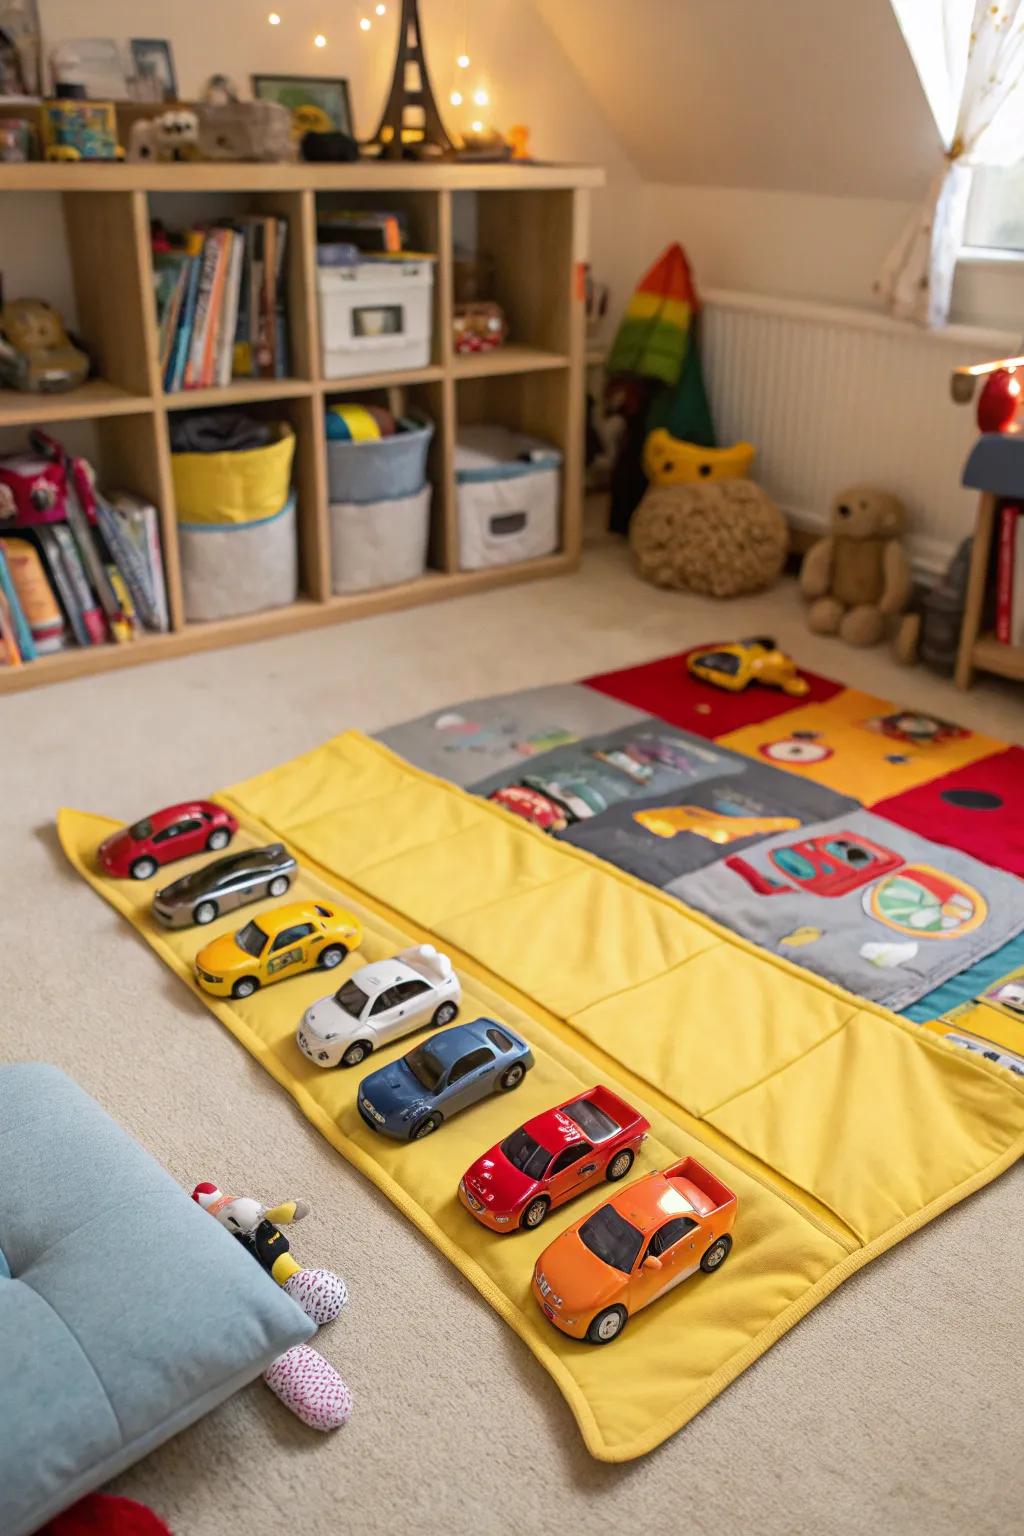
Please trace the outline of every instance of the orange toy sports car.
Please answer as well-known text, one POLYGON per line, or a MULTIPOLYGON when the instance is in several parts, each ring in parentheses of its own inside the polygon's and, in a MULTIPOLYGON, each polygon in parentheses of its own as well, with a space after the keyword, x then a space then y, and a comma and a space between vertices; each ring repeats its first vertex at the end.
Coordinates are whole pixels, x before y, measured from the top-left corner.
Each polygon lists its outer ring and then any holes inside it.
POLYGON ((629 1317, 699 1270, 709 1273, 721 1267, 730 1252, 737 1207, 737 1196, 697 1161, 690 1157, 634 1182, 565 1231, 546 1248, 535 1265, 532 1284, 533 1295, 550 1321, 568 1335, 597 1344, 609 1343, 620 1334, 629 1317))

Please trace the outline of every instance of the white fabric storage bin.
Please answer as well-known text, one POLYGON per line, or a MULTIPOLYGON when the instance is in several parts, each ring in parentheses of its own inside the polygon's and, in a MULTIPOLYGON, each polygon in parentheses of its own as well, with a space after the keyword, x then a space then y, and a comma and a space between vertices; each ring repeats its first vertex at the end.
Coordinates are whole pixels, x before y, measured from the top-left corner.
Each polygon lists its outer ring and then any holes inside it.
POLYGON ((186 620, 200 622, 237 616, 294 603, 297 597, 298 575, 295 493, 278 514, 247 523, 213 524, 178 523, 178 539, 186 620))
POLYGON ((324 377, 330 379, 426 366, 431 362, 433 262, 426 260, 365 261, 353 266, 318 266, 317 276, 324 377))
POLYGON ((342 503, 329 505, 332 565, 332 588, 335 593, 349 593, 393 586, 413 580, 424 573, 426 566, 432 486, 428 484, 412 496, 368 504, 342 503))
POLYGON ((528 560, 553 552, 558 546, 562 455, 555 447, 500 426, 471 426, 460 430, 455 456, 460 568, 473 569, 528 560))

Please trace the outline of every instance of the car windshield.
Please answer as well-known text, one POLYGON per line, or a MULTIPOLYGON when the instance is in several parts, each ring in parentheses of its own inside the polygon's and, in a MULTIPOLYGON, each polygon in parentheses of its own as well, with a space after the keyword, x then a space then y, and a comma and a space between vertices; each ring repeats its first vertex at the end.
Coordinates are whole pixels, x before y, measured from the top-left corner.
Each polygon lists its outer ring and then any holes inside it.
POLYGON ((584 1098, 566 1107, 564 1112, 592 1142, 601 1142, 620 1128, 613 1119, 590 1100, 584 1098))
POLYGON ((523 1128, 519 1128, 506 1138, 501 1145, 501 1150, 506 1159, 516 1168, 532 1179, 541 1179, 551 1157, 550 1151, 539 1144, 523 1128))
POLYGON ((344 1011, 354 1018, 360 1018, 368 1000, 368 996, 354 981, 350 980, 344 983, 335 994, 335 1000, 344 1011))
POLYGON ((595 1212, 579 1229, 579 1237, 586 1247, 605 1263, 625 1273, 631 1270, 642 1242, 642 1233, 616 1211, 613 1206, 606 1205, 595 1212))
POLYGON ((235 940, 239 947, 248 954, 255 957, 260 955, 267 943, 267 935, 254 921, 250 921, 245 927, 236 933, 235 940))
POLYGON ((445 1072, 445 1065, 430 1049, 426 1043, 412 1051, 404 1058, 405 1063, 419 1083, 429 1092, 435 1092, 445 1072))
POLYGON ((143 840, 148 838, 152 835, 153 827, 152 822, 149 818, 145 818, 132 825, 129 829, 129 834, 133 840, 143 840))

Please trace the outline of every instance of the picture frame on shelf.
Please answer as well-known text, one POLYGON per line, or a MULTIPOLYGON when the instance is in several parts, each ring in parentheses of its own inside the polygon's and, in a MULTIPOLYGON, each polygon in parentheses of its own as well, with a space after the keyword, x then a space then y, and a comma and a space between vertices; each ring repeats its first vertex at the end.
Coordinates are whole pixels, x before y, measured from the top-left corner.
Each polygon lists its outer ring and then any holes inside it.
POLYGON ((126 101, 128 97, 128 86, 120 45, 112 38, 71 38, 59 41, 51 50, 50 61, 54 87, 61 84, 79 85, 84 88, 86 99, 96 101, 126 101))
POLYGON ((339 132, 355 138, 348 79, 338 77, 316 77, 254 74, 251 78, 252 93, 255 99, 273 101, 287 108, 296 122, 296 132, 339 132))
POLYGON ((7 97, 19 97, 38 98, 42 92, 42 49, 41 32, 37 0, 0 0, 0 34, 16 57, 16 64, 9 53, 0 81, 0 94, 7 97), (11 79, 8 72, 13 71, 17 76, 16 80, 11 79))
POLYGON ((130 44, 136 99, 148 101, 172 102, 178 99, 178 86, 171 43, 167 39, 131 38, 130 44))

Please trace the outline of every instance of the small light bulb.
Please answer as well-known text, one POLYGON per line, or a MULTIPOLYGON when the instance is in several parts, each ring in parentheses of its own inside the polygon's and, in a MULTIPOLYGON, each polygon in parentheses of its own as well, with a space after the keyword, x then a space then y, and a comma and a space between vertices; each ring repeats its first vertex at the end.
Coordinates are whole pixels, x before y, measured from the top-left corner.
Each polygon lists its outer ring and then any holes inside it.
POLYGON ((361 17, 359 23, 360 29, 365 32, 369 31, 371 27, 371 23, 368 17, 361 17))
POLYGON ((459 55, 456 62, 459 68, 465 69, 469 67, 471 62, 469 56, 464 53, 459 55))
POLYGON ((384 16, 386 13, 386 5, 383 3, 378 3, 375 7, 375 14, 378 16, 384 16))
POLYGON ((471 124, 472 131, 475 133, 482 133, 484 129, 483 121, 477 120, 471 124))
POLYGON ((457 107, 462 105, 463 101, 462 93, 457 90, 451 91, 450 99, 451 105, 457 107))
POLYGON ((480 106, 486 106, 489 102, 489 97, 487 91, 481 88, 475 91, 473 97, 474 103, 480 106))
POLYGON ((281 18, 279 14, 275 12, 271 12, 268 16, 268 23, 272 26, 277 26, 281 24, 281 18))

